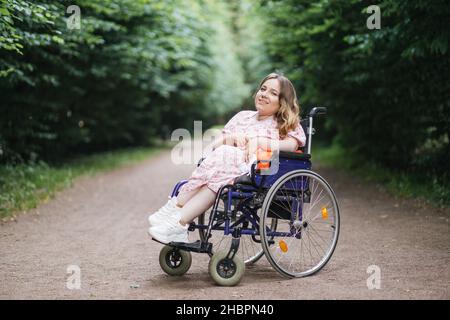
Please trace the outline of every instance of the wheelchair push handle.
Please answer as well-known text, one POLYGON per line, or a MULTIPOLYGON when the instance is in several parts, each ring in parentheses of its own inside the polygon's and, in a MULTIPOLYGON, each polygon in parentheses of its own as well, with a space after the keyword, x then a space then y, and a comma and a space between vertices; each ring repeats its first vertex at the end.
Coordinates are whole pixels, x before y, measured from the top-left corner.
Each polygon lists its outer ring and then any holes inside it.
POLYGON ((327 108, 325 107, 313 107, 309 113, 309 117, 315 117, 317 115, 325 115, 327 110, 327 108))
POLYGON ((313 107, 309 113, 308 118, 308 122, 307 133, 308 137, 307 142, 307 154, 311 154, 312 135, 314 134, 313 122, 313 118, 316 116, 321 115, 325 115, 327 110, 326 107, 313 107))

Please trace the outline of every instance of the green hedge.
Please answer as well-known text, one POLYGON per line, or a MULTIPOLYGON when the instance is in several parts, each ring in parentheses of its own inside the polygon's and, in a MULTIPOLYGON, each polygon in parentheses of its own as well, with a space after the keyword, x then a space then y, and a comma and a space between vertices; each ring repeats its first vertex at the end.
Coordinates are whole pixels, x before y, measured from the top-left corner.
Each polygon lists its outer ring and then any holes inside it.
POLYGON ((329 107, 326 126, 328 140, 334 139, 346 149, 369 160, 391 169, 424 176, 424 178, 435 177, 443 184, 449 184, 450 160, 449 134, 450 130, 450 30, 449 26, 450 2, 444 0, 428 1, 384 0, 378 2, 381 14, 381 29, 368 30, 366 22, 370 15, 366 9, 374 3, 370 1, 348 0, 327 1, 287 0, 283 1, 264 1, 263 8, 267 14, 269 36, 265 38, 273 64, 294 80, 304 105, 317 105, 329 107))
POLYGON ((181 127, 192 129, 193 120, 203 119, 205 128, 231 110, 240 108, 249 91, 237 50, 229 50, 227 46, 233 49, 234 34, 229 25, 232 9, 224 2, 200 2, 193 0, 158 1, 154 0, 88 0, 66 1, 41 0, 37 1, 13 0, 0 0, 0 89, 1 93, 0 120, 0 162, 8 163, 31 159, 53 160, 70 157, 74 154, 106 150, 126 146, 147 144, 153 136, 168 137, 173 129, 181 127), (68 29, 67 19, 74 16, 66 11, 69 5, 78 5, 81 10, 81 29, 68 29))

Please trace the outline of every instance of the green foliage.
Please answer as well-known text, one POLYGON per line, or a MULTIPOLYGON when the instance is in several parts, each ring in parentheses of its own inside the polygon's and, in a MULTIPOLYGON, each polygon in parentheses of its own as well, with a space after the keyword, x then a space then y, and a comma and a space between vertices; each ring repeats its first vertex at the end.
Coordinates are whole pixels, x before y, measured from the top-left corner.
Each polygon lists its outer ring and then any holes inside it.
POLYGON ((211 21, 215 21, 216 17, 219 12, 224 12, 228 13, 222 21, 213 22, 216 26, 216 32, 213 39, 214 46, 211 47, 214 58, 212 62, 214 73, 212 81, 211 90, 207 98, 208 104, 215 110, 219 110, 221 115, 236 107, 235 101, 238 100, 240 106, 245 98, 249 95, 250 89, 245 82, 245 77, 241 62, 238 56, 239 44, 235 42, 234 35, 229 26, 233 24, 232 17, 229 11, 224 9, 225 5, 220 2, 215 2, 211 8, 209 16, 211 21))
POLYGON ((0 109, 0 162, 12 163, 28 159, 55 160, 82 153, 114 149, 119 147, 146 144, 155 136, 167 137, 172 130, 179 127, 192 128, 193 120, 203 120, 208 127, 220 116, 241 106, 244 96, 249 95, 238 56, 226 46, 233 47, 234 36, 227 24, 230 9, 223 3, 176 0, 165 1, 147 0, 104 0, 52 1, 1 0, 0 41, 0 90, 2 98, 0 109), (81 29, 69 29, 66 20, 72 15, 65 12, 69 5, 78 5, 81 10, 81 29))
POLYGON ((328 107, 327 125, 329 138, 333 138, 345 149, 361 156, 362 161, 372 161, 382 166, 407 173, 420 174, 426 179, 436 178, 442 186, 449 186, 450 158, 449 132, 450 126, 450 30, 448 23, 450 4, 444 0, 428 1, 384 0, 379 3, 381 11, 381 29, 368 30, 366 20, 370 17, 365 8, 374 3, 367 1, 351 0, 327 1, 288 0, 284 1, 264 1, 264 7, 268 13, 271 37, 265 37, 271 58, 277 68, 283 69, 288 76, 293 79, 299 91, 302 103, 308 105, 319 105, 328 107))
POLYGON ((262 0, 201 1, 195 0, 72 0, 0 0, 0 163, 20 163, 26 160, 58 160, 71 158, 75 155, 130 146, 146 145, 155 137, 168 137, 172 130, 182 127, 192 129, 193 120, 203 120, 203 129, 224 121, 239 109, 253 107, 251 94, 262 77, 273 70, 283 72, 295 83, 302 106, 320 105, 328 107, 329 113, 323 131, 329 142, 333 140, 347 151, 384 168, 415 176, 419 173, 442 188, 449 187, 450 157, 450 30, 448 23, 450 4, 445 0, 428 1, 384 0, 378 3, 381 10, 381 30, 368 30, 366 23, 368 18, 367 7, 374 4, 367 0, 262 0), (69 29, 66 22, 70 15, 66 10, 69 5, 78 5, 81 10, 81 29, 69 29))
MULTIPOLYGON (((231 23, 236 35, 236 51, 243 69, 244 82, 249 87, 252 94, 255 92, 260 81, 268 74, 273 71, 273 66, 267 53, 267 48, 264 40, 268 35, 265 30, 267 29, 266 23, 267 15, 261 9, 261 5, 259 1, 245 0, 234 0, 229 2, 232 10, 231 23)), ((250 109, 254 108, 253 96, 247 95, 245 102, 245 107, 250 109)))
POLYGON ((357 175, 367 181, 381 184, 384 188, 397 197, 408 198, 418 198, 436 207, 441 207, 450 206, 450 189, 447 187, 436 177, 424 179, 423 175, 419 173, 414 174, 401 172, 388 168, 373 161, 367 161, 359 154, 350 152, 344 149, 336 143, 330 146, 316 146, 314 149, 314 161, 318 162, 322 165, 334 167, 353 175, 357 175))

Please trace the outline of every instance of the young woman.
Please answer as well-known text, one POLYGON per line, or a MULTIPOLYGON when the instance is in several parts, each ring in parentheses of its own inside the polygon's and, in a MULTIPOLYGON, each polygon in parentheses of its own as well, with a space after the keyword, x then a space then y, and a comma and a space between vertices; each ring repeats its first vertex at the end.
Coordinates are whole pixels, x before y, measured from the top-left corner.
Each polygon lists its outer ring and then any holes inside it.
POLYGON ((225 126, 222 132, 222 137, 216 140, 211 146, 213 150, 194 171, 188 181, 180 190, 178 196, 171 199, 161 208, 149 217, 150 228, 149 233, 153 238, 163 243, 176 242, 188 242, 188 234, 187 230, 190 222, 207 210, 214 202, 217 193, 221 186, 232 183, 235 178, 243 174, 242 167, 247 168, 254 158, 258 148, 265 150, 269 148, 273 151, 277 148, 281 151, 294 151, 305 144, 306 138, 299 121, 300 108, 298 104, 295 90, 291 82, 286 77, 272 72, 262 80, 254 97, 256 111, 242 111, 236 114, 225 126))

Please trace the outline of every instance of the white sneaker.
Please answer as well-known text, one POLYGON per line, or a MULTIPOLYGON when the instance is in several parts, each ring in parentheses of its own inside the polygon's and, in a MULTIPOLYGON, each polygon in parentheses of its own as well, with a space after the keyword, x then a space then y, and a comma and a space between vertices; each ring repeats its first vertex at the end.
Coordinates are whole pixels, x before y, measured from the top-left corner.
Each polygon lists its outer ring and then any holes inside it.
POLYGON ((152 226, 158 225, 165 221, 169 218, 173 216, 179 208, 176 206, 177 200, 176 196, 171 198, 169 196, 169 199, 167 203, 156 212, 150 215, 148 219, 149 225, 152 226))
POLYGON ((189 242, 188 235, 188 229, 189 225, 182 226, 178 221, 176 224, 166 224, 149 228, 149 233, 152 237, 160 242, 167 244, 171 242, 182 242, 186 243, 189 242))

